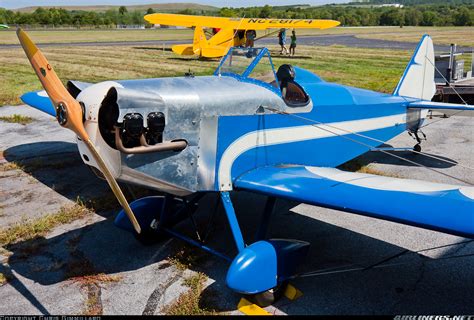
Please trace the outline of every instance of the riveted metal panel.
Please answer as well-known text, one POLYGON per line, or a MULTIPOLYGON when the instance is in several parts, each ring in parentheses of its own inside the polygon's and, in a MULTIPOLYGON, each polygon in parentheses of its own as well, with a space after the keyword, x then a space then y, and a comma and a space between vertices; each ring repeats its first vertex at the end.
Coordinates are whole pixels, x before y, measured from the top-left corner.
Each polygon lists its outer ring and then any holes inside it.
POLYGON ((163 140, 168 141, 182 139, 187 141, 188 147, 180 152, 170 152, 127 155, 122 155, 122 166, 142 173, 149 177, 153 177, 162 183, 168 183, 185 192, 205 191, 214 190, 216 152, 217 140, 217 116, 236 115, 251 115, 256 113, 260 106, 268 106, 282 110, 286 108, 281 98, 273 92, 263 87, 250 83, 243 82, 231 77, 207 76, 209 77, 184 77, 117 81, 124 88, 117 88, 117 102, 120 114, 119 123, 126 113, 139 113, 143 116, 145 127, 148 114, 152 112, 161 112, 165 113, 166 125, 163 134, 163 140))
POLYGON ((198 163, 198 188, 202 191, 210 191, 215 189, 215 171, 216 161, 217 139, 217 127, 218 117, 210 117, 208 118, 201 119, 201 127, 199 140, 198 163))

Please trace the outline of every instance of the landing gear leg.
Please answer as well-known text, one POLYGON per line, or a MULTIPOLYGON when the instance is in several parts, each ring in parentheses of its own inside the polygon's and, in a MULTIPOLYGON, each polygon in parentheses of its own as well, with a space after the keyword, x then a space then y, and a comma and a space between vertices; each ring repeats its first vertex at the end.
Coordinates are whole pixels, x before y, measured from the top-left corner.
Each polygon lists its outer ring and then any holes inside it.
MULTIPOLYGON (((284 294, 288 284, 288 280, 293 278, 296 274, 297 268, 303 261, 307 254, 309 247, 309 243, 302 241, 290 239, 276 239, 260 240, 249 245, 245 245, 230 197, 228 192, 221 192, 220 194, 223 205, 238 252, 232 261, 227 273, 226 280, 227 286, 231 289, 243 295, 250 301, 262 307, 269 306, 277 300, 284 294)), ((261 225, 257 234, 257 238, 266 238, 266 233, 275 203, 275 198, 269 198, 267 202, 261 225)))
POLYGON ((408 132, 411 137, 417 141, 417 144, 414 146, 413 151, 417 152, 421 152, 422 148, 421 149, 421 144, 423 140, 427 140, 426 136, 421 130, 417 130, 413 132, 408 132), (422 137, 419 136, 419 132, 422 136, 422 137))
MULTIPOLYGON (((141 234, 133 233, 137 240, 144 245, 151 245, 169 238, 169 233, 165 232, 162 228, 170 228, 187 217, 191 218, 194 225, 195 223, 192 214, 197 210, 197 203, 204 194, 197 194, 193 199, 180 199, 170 195, 150 197, 139 199, 132 203, 137 215, 140 217, 139 222, 142 228, 141 234)), ((199 233, 197 233, 199 239, 199 233)))

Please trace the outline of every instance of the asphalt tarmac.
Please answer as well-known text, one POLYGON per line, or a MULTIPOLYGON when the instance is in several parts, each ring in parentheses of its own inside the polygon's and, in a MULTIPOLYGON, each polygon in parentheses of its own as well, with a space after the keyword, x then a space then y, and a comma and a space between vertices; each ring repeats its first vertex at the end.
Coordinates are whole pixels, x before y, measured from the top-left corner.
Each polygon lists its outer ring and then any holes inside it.
MULTIPOLYGON (((291 238, 311 242, 311 250, 300 271, 305 272, 338 267, 349 268, 368 267, 390 257, 389 266, 294 279, 291 284, 303 292, 303 296, 294 302, 284 298, 266 309, 274 314, 321 314, 325 315, 352 314, 380 315, 387 314, 474 314, 474 241, 442 233, 323 208, 278 199, 269 235, 273 238, 291 238)), ((203 272, 208 278, 200 299, 202 306, 230 314, 241 314, 236 309, 240 297, 225 287, 226 262, 195 249, 189 250, 194 258, 189 269, 182 271, 171 261, 183 248, 183 241, 171 239, 146 247, 138 243, 132 235, 115 227, 113 223, 114 211, 101 211, 65 225, 61 225, 45 236, 8 246, 1 259, 0 272, 7 276, 8 282, 0 287, 0 314, 79 314, 89 311, 92 303, 97 312, 105 314, 164 314, 167 307, 188 289, 183 283, 184 279, 198 272, 203 272), (113 281, 86 281, 88 276, 101 273, 115 277, 113 281)), ((0 107, 0 116, 19 114, 32 116, 35 122, 25 125, 0 122, 0 163, 24 160, 24 168, 0 171, 0 226, 6 226, 25 218, 37 218, 58 210, 61 206, 73 203, 78 195, 85 199, 111 194, 105 182, 95 177, 80 159, 72 132, 59 127, 53 118, 27 106, 0 107)), ((426 166, 464 179, 474 185, 474 173, 460 164, 474 168, 474 123, 472 118, 455 117, 431 123, 425 129, 428 140, 423 142, 423 151, 450 161, 450 163, 401 151, 396 153, 426 166)), ((400 177, 457 184, 461 183, 447 177, 376 152, 371 152, 357 159, 363 164, 370 163, 371 168, 400 177)), ((251 243, 261 216, 266 197, 245 192, 237 192, 232 195, 240 225, 247 243, 251 243)), ((236 252, 224 214, 220 207, 207 244, 232 256, 236 252)), ((196 222, 203 229, 216 201, 215 195, 208 195, 200 201, 196 222)), ((388 142, 393 147, 412 147, 415 143, 406 133, 388 142)), ((192 236, 190 223, 186 221, 176 227, 192 236)))

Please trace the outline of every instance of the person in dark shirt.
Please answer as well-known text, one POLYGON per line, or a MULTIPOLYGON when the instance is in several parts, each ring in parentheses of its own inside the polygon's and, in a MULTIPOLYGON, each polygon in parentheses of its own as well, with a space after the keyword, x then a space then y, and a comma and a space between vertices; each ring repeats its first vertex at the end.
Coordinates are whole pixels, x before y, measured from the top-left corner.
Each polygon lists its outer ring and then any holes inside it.
POLYGON ((293 57, 295 55, 296 41, 297 40, 295 30, 292 31, 291 40, 290 49, 290 53, 293 57))

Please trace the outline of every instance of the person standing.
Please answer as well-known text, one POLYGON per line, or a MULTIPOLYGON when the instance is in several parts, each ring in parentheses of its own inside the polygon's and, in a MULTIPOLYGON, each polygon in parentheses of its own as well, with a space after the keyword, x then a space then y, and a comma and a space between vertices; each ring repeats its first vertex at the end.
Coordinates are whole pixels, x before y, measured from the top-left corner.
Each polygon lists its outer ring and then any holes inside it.
POLYGON ((287 48, 286 45, 286 30, 287 29, 281 28, 278 34, 279 42, 280 47, 281 45, 281 49, 280 54, 284 54, 283 53, 284 50, 286 55, 287 54, 289 53, 287 48))
POLYGON ((290 53, 293 57, 295 54, 296 42, 297 40, 295 30, 292 31, 291 40, 290 49, 290 53))
POLYGON ((254 48, 254 43, 256 36, 256 31, 254 30, 247 30, 246 33, 246 47, 254 48))

